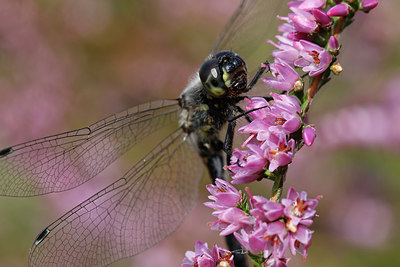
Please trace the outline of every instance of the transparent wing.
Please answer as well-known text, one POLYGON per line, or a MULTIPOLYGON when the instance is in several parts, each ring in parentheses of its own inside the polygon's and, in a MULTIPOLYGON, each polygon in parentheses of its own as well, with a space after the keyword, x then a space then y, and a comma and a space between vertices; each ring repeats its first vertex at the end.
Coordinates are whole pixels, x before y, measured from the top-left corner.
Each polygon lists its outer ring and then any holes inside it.
POLYGON ((125 152, 150 134, 174 122, 177 125, 179 107, 176 100, 158 100, 139 105, 101 120, 87 127, 31 141, 1 150, 0 155, 0 195, 15 196, 31 196, 67 190, 75 187, 85 182, 98 174, 125 152))
POLYGON ((165 139, 159 144, 142 160, 120 179, 77 206, 46 228, 37 238, 31 249, 29 262, 31 266, 99 266, 106 265, 119 259, 137 254, 155 244, 166 237, 178 227, 184 218, 192 209, 196 202, 199 184, 203 174, 203 164, 199 156, 192 148, 190 143, 186 141, 182 131, 178 130, 165 139))
POLYGON ((241 4, 222 31, 219 35, 212 49, 210 54, 214 54, 219 51, 224 50, 230 50, 239 54, 246 62, 250 74, 254 74, 259 67, 261 63, 267 59, 268 53, 273 47, 264 41, 272 38, 276 33, 277 26, 279 22, 275 17, 283 8, 287 8, 286 4, 288 0, 242 0, 241 4))

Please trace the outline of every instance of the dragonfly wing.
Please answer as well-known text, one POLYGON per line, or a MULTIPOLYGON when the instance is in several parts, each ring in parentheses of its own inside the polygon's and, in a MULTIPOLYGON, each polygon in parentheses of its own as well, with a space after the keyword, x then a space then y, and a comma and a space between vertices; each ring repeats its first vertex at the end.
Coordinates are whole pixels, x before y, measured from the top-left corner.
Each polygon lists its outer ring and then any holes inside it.
POLYGON ((178 130, 165 139, 152 150, 147 156, 127 172, 125 176, 77 206, 49 226, 40 234, 31 248, 29 266, 103 266, 122 258, 135 255, 152 246, 167 236, 177 228, 196 204, 199 182, 203 175, 203 163, 198 155, 184 139, 185 134, 178 130))
POLYGON ((241 4, 219 35, 211 51, 211 55, 222 50, 230 50, 236 52, 244 59, 249 69, 249 73, 253 76, 262 62, 266 60, 272 47, 265 42, 267 39, 271 39, 276 34, 276 29, 279 22, 275 17, 281 9, 286 8, 285 4, 288 0, 242 0, 241 4))
POLYGON ((150 134, 172 124, 177 128, 179 106, 177 100, 158 100, 139 105, 108 117, 84 128, 47 137, 31 141, 1 150, 0 155, 0 195, 15 196, 32 196, 67 190, 75 187, 87 181, 99 173, 124 153, 140 142, 150 134))

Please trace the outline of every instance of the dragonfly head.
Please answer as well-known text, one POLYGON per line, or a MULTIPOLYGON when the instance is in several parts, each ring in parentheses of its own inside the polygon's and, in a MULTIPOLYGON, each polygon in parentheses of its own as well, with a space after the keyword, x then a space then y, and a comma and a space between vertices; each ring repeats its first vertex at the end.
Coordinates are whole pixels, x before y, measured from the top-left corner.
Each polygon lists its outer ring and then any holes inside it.
POLYGON ((246 91, 247 85, 247 69, 244 60, 237 54, 231 51, 220 51, 202 65, 199 71, 200 80, 207 91, 212 97, 217 97, 236 96, 246 91))

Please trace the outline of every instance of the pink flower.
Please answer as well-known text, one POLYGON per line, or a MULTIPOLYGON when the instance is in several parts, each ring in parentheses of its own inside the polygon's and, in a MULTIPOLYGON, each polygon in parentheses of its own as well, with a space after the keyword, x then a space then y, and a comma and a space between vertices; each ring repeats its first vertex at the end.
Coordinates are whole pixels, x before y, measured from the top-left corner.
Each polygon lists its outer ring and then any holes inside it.
POLYGON ((225 167, 233 173, 230 174, 232 179, 233 179, 232 184, 240 184, 249 183, 258 179, 263 176, 264 169, 268 163, 266 152, 256 145, 248 144, 247 147, 251 150, 242 151, 238 149, 235 150, 231 158, 231 165, 225 167))
POLYGON ((264 235, 265 235, 266 245, 266 249, 264 249, 263 257, 267 259, 270 255, 274 255, 279 257, 283 257, 287 248, 289 240, 288 239, 288 232, 286 228, 284 223, 281 221, 274 221, 276 222, 269 223, 266 231, 264 235))
POLYGON ((235 208, 230 208, 223 210, 218 210, 213 212, 212 215, 217 217, 220 220, 210 223, 211 229, 214 230, 221 231, 220 236, 225 236, 233 233, 242 229, 246 229, 255 223, 255 219, 251 216, 247 215, 244 211, 238 208, 234 207, 235 208))
POLYGON ((292 13, 288 14, 288 17, 293 24, 296 31, 304 33, 312 34, 318 31, 318 25, 313 15, 310 13, 294 7, 290 9, 295 13, 292 13))
POLYGON ((243 200, 241 192, 239 191, 228 182, 218 178, 215 181, 215 185, 210 184, 206 186, 207 190, 212 194, 208 198, 216 202, 207 202, 203 204, 210 208, 217 210, 221 210, 226 209, 231 207, 235 207, 243 200))
POLYGON ((304 260, 306 259, 309 246, 311 245, 313 231, 301 225, 300 224, 295 233, 290 233, 288 239, 289 237, 289 244, 292 255, 296 255, 296 251, 297 252, 302 255, 304 260))
MULTIPOLYGON (((253 113, 257 112, 257 118, 249 124, 237 130, 242 133, 248 133, 257 136, 257 140, 262 141, 268 139, 271 131, 287 134, 293 133, 299 129, 301 125, 301 119, 298 113, 302 112, 299 102, 296 97, 288 95, 281 95, 274 93, 270 93, 274 100, 272 104, 270 104, 268 108, 252 112, 253 113)), ((245 109, 249 110, 258 105, 255 103, 263 100, 252 98, 253 104, 245 109)))
POLYGON ((268 101, 265 98, 261 97, 254 97, 250 99, 245 99, 248 103, 246 106, 246 110, 248 111, 255 110, 251 112, 248 114, 254 119, 261 119, 261 120, 267 116, 268 114, 268 109, 270 105, 268 101), (265 109, 261 108, 263 107, 267 107, 265 109))
POLYGON ((318 75, 324 72, 329 66, 332 60, 332 57, 329 52, 317 45, 308 41, 300 40, 300 44, 303 46, 303 50, 300 53, 301 58, 295 61, 295 66, 301 67, 304 72, 309 72, 309 76, 313 77, 318 75))
POLYGON ((319 9, 325 6, 326 2, 326 0, 306 0, 302 1, 293 1, 288 3, 288 6, 291 7, 296 7, 300 9, 305 11, 309 11, 315 9, 319 9))
POLYGON ((261 196, 251 196, 250 200, 252 207, 252 208, 249 213, 255 217, 257 221, 267 222, 271 222, 274 221, 278 219, 283 215, 283 211, 284 207, 282 204, 275 202, 269 200, 261 196))
POLYGON ((269 139, 263 144, 262 148, 265 147, 268 151, 268 159, 270 163, 268 169, 271 173, 279 167, 287 165, 291 162, 294 152, 295 142, 293 138, 287 141, 285 136, 281 134, 275 134, 271 133, 269 139))
POLYGON ((267 248, 266 247, 265 233, 268 226, 267 223, 260 222, 257 226, 256 226, 250 231, 240 230, 240 232, 235 232, 234 235, 236 239, 240 242, 243 247, 244 248, 254 254, 256 254, 263 251, 267 248))
POLYGON ((273 105, 271 105, 271 110, 274 112, 285 112, 289 113, 293 115, 296 115, 302 112, 299 101, 296 97, 289 95, 281 94, 271 93, 271 97, 272 96, 274 100, 273 105))
POLYGON ((288 233, 283 222, 279 221, 269 223, 259 222, 255 225, 253 229, 249 230, 241 230, 239 234, 237 231, 234 235, 244 248, 248 249, 251 252, 256 254, 262 252, 264 258, 268 258, 272 255, 279 258, 283 257, 287 248, 289 244, 288 233))
POLYGON ((291 66, 284 62, 280 62, 282 63, 274 63, 270 65, 272 76, 273 74, 274 78, 263 78, 262 81, 273 88, 280 90, 286 91, 290 91, 294 89, 295 85, 295 84, 299 79, 300 78, 298 74, 291 66))
POLYGON ((241 133, 247 133, 251 136, 241 145, 251 149, 246 151, 235 150, 231 158, 231 165, 225 167, 232 172, 231 176, 234 184, 251 182, 260 178, 264 175, 264 171, 269 162, 268 170, 271 172, 280 166, 284 166, 291 162, 294 151, 295 144, 293 139, 287 140, 287 135, 297 131, 301 125, 301 119, 298 113, 302 112, 298 99, 293 96, 270 93, 274 100, 272 104, 268 103, 264 98, 252 98, 246 108, 249 111, 257 109, 249 115, 255 119, 252 122, 238 130, 241 133))
POLYGON ((231 266, 234 266, 233 259, 233 254, 229 251, 216 245, 214 245, 212 252, 208 247, 207 243, 204 243, 198 240, 195 245, 195 251, 187 251, 183 260, 181 267, 209 267, 222 266, 223 263, 227 263, 231 266))
POLYGON ((285 258, 280 258, 270 257, 264 264, 263 266, 268 267, 288 267, 287 262, 290 260, 285 258))
POLYGON ((286 223, 287 227, 290 231, 295 233, 298 229, 298 225, 301 224, 306 226, 310 226, 313 222, 313 220, 316 215, 315 209, 318 204, 318 200, 320 197, 316 199, 307 199, 307 193, 303 191, 300 194, 292 187, 288 189, 287 198, 282 199, 282 203, 284 206, 284 213, 288 219, 286 223))

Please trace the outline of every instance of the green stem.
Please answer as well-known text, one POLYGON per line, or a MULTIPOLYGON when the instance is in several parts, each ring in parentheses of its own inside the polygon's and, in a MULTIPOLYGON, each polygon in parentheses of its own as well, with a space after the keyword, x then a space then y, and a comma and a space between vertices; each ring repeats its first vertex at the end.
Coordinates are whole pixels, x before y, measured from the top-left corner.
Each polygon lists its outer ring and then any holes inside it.
POLYGON ((283 186, 288 168, 288 165, 281 167, 281 169, 278 174, 275 175, 275 178, 274 183, 272 189, 272 194, 271 201, 273 201, 278 202, 278 201, 281 197, 282 196, 283 186))

